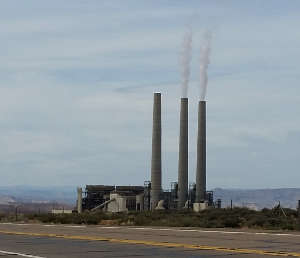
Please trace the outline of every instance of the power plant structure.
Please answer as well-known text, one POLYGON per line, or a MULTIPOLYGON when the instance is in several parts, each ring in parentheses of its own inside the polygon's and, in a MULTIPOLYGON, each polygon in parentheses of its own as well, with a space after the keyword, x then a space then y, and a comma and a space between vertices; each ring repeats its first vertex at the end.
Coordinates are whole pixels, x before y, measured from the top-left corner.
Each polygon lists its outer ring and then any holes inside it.
POLYGON ((161 93, 154 93, 153 112, 153 118, 152 141, 152 148, 151 171, 151 197, 150 202, 152 211, 157 207, 158 203, 161 199, 161 194, 162 186, 161 188, 162 175, 161 171, 162 167, 161 154, 161 93))
POLYGON ((198 108, 198 124, 197 147, 197 155, 196 178, 196 197, 195 201, 194 206, 193 205, 195 211, 198 211, 202 209, 205 209, 207 204, 206 189, 206 102, 204 101, 199 101, 198 108))
POLYGON ((181 98, 180 115, 180 127, 179 146, 179 150, 178 173, 178 208, 180 209, 186 206, 186 203, 188 199, 188 98, 181 98))
POLYGON ((77 213, 80 213, 78 214, 82 213, 82 189, 83 188, 79 187, 77 189, 77 213))
POLYGON ((169 190, 162 190, 162 143, 161 93, 154 93, 153 110, 152 145, 151 168, 151 181, 145 181, 143 186, 123 186, 101 185, 87 185, 84 192, 81 188, 78 188, 78 194, 77 209, 78 213, 85 211, 91 211, 102 210, 108 212, 121 212, 151 210, 174 209, 192 209, 197 212, 210 207, 221 208, 221 201, 219 198, 215 203, 213 197, 213 191, 206 191, 206 101, 199 101, 198 106, 198 119, 197 152, 196 183, 189 184, 188 171, 188 98, 180 98, 180 126, 179 145, 178 168, 178 182, 172 182, 169 190))

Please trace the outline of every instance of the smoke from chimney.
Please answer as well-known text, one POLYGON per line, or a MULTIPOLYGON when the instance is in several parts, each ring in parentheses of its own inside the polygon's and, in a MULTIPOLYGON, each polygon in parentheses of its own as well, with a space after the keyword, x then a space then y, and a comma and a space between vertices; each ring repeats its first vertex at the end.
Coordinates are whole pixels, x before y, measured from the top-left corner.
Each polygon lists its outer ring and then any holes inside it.
POLYGON ((192 32, 191 28, 188 28, 184 35, 182 45, 182 50, 180 54, 181 76, 182 74, 181 97, 183 98, 187 98, 188 92, 188 86, 190 75, 190 67, 192 47, 192 32))
POLYGON ((210 62, 210 58, 211 46, 212 35, 211 31, 206 31, 204 34, 202 43, 200 47, 200 101, 204 101, 206 96, 207 90, 207 83, 208 79, 207 74, 207 69, 210 62))

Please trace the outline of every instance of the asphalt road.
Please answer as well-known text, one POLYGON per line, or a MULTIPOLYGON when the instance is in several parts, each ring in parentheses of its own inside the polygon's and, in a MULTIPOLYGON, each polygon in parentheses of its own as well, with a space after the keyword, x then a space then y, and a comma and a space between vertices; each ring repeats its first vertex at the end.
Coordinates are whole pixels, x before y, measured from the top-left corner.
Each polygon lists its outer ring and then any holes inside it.
POLYGON ((283 256, 300 257, 300 233, 272 232, 228 230, 218 230, 162 228, 120 227, 86 226, 58 225, 23 224, 0 224, 0 258, 5 257, 29 257, 33 258, 52 257, 228 257, 251 257, 274 256, 283 256))

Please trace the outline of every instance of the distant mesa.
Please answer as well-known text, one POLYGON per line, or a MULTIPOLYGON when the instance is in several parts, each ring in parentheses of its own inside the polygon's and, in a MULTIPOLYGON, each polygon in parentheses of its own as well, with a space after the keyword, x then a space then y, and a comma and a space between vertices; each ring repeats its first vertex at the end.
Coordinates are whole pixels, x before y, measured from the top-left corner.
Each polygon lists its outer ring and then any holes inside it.
POLYGON ((16 199, 14 197, 8 196, 0 196, 0 205, 7 205, 16 203, 16 199))

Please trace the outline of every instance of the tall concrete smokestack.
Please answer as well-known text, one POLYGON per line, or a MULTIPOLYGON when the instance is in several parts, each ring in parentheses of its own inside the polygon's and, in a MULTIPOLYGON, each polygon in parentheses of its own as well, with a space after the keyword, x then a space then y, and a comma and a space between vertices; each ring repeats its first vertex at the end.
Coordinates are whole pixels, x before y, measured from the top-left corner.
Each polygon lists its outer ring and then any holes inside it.
POLYGON ((82 213, 82 189, 83 188, 79 187, 77 189, 77 211, 78 213, 82 213))
POLYGON ((151 172, 151 210, 155 209, 160 199, 161 191, 162 187, 161 186, 162 176, 161 169, 162 165, 161 158, 161 93, 154 93, 153 114, 153 120, 152 143, 152 149, 151 172))
POLYGON ((178 207, 179 209, 183 208, 188 198, 188 98, 181 98, 180 122, 180 129, 179 148, 179 152, 178 173, 178 207))
POLYGON ((204 202, 206 198, 205 196, 206 194, 206 102, 204 101, 200 101, 199 103, 198 118, 198 129, 197 150, 197 160, 196 181, 196 198, 195 202, 198 203, 204 202))

